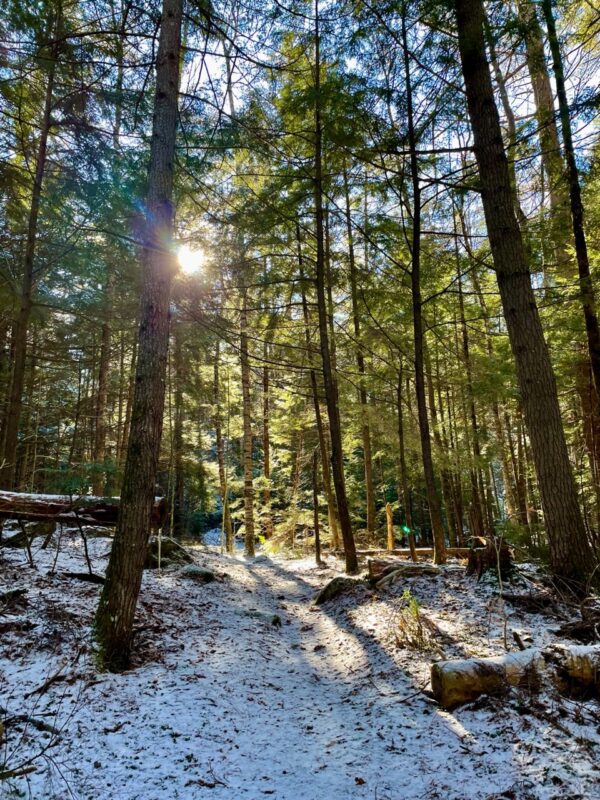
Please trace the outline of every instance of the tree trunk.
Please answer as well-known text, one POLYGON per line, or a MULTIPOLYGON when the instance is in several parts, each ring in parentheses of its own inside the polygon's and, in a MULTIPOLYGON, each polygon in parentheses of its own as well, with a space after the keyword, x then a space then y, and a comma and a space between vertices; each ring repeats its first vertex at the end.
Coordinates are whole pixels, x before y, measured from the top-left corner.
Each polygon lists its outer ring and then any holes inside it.
POLYGON ((105 668, 117 671, 129 665, 135 611, 140 588, 147 547, 158 465, 164 408, 166 371, 169 340, 169 309, 171 284, 176 268, 171 247, 173 228, 172 192, 177 120, 183 0, 163 0, 162 16, 156 65, 156 83, 150 163, 146 204, 147 212, 142 259, 144 269, 140 313, 139 343, 130 434, 121 495, 122 504, 103 589, 95 620, 95 636, 99 646, 99 657, 105 668))
POLYGON ((173 414, 173 431, 172 454, 173 506, 172 510, 173 530, 175 535, 180 536, 185 533, 185 483, 183 457, 183 420, 184 414, 183 399, 184 366, 182 350, 182 335, 179 325, 173 325, 173 357, 172 362, 174 369, 173 414))
POLYGON ((232 522, 228 499, 228 490, 226 474, 224 446, 222 431, 222 422, 220 388, 220 344, 217 340, 214 364, 213 379, 213 401, 215 409, 214 416, 214 421, 217 457, 220 493, 223 510, 223 517, 222 522, 225 541, 225 548, 228 553, 234 553, 234 539, 232 522))
POLYGON ((331 464, 339 518, 344 548, 347 574, 355 574, 358 570, 358 563, 346 492, 343 462, 343 456, 337 385, 331 361, 326 298, 323 197, 322 158, 322 134, 320 89, 321 79, 319 12, 319 0, 315 0, 315 104, 314 111, 315 133, 314 184, 316 235, 316 282, 321 352, 325 392, 331 441, 331 464))
MULTIPOLYGON (((331 539, 331 545, 334 550, 339 549, 341 545, 335 498, 331 483, 331 467, 326 433, 322 418, 316 370, 311 365, 310 374, 311 389, 321 460, 324 491, 328 509, 328 517, 331 539)), ((310 319, 304 282, 303 259, 302 255, 299 224, 296 229, 298 251, 299 269, 301 281, 302 303, 306 346, 309 359, 312 365, 312 356, 313 348, 311 341, 309 326, 310 319)))
POLYGON ((362 441, 366 497, 366 512, 367 533, 371 535, 375 534, 375 513, 375 495, 373 482, 372 452, 367 397, 365 385, 365 362, 361 347, 360 337, 361 335, 358 302, 357 274, 355 259, 349 188, 346 169, 344 168, 343 174, 346 208, 346 219, 348 243, 349 271, 351 293, 352 313, 357 365, 359 376, 359 386, 358 393, 359 397, 362 441))
POLYGON ((243 442, 244 503, 245 541, 245 555, 253 558, 255 554, 253 464, 252 409, 251 405, 250 374, 247 328, 247 288, 242 289, 242 305, 240 317, 240 345, 242 392, 243 442))
POLYGON ((263 500, 264 507, 263 512, 265 538, 271 538, 273 534, 273 523, 271 507, 271 465, 270 442, 270 381, 269 368, 267 362, 269 354, 269 343, 265 340, 264 349, 265 363, 263 367, 263 470, 264 483, 263 500))
POLYGON ((398 431, 399 461, 401 496, 399 496, 399 501, 404 509, 405 526, 408 530, 406 531, 412 559, 415 563, 417 559, 415 544, 413 526, 411 495, 408 480, 405 453, 405 443, 402 402, 403 402, 402 390, 403 386, 403 370, 401 364, 398 376, 397 394, 398 431))
POLYGON ((533 90, 542 164, 548 181, 551 216, 551 232, 558 271, 565 277, 572 278, 573 272, 567 241, 570 222, 568 189, 556 122, 552 88, 548 71, 542 30, 537 15, 535 4, 530 0, 517 0, 518 13, 523 25, 526 62, 533 90))
POLYGON ((107 413, 108 379, 111 350, 111 324, 112 308, 114 297, 114 271, 110 263, 107 267, 105 297, 104 320, 102 324, 100 358, 98 373, 98 383, 95 413, 95 433, 92 460, 96 464, 92 484, 92 493, 97 496, 104 494, 106 483, 106 472, 103 468, 106 455, 107 413))
POLYGON ((548 30, 548 36, 553 62, 553 70, 556 84, 560 118, 567 168, 572 226, 578 271, 581 302, 585 322, 588 350, 597 395, 600 399, 600 331, 597 314, 594 287, 591 275, 584 224, 584 213, 578 169, 576 162, 562 57, 558 40, 552 6, 552 0, 542 0, 542 7, 548 30))
POLYGON ((460 52, 476 158, 479 170, 484 211, 510 343, 516 364, 517 376, 539 484, 554 574, 575 585, 586 579, 593 568, 591 548, 587 539, 579 506, 563 430, 555 379, 532 288, 523 240, 514 211, 514 199, 485 50, 483 27, 483 0, 455 0, 460 52))
POLYGON ((315 541, 315 559, 318 566, 322 565, 321 554, 320 527, 318 497, 318 453, 316 448, 313 452, 312 471, 313 506, 313 521, 315 541))
POLYGON ((415 376, 415 384, 422 458, 434 547, 434 564, 443 564, 446 560, 444 535, 439 498, 435 482, 429 423, 426 401, 426 394, 424 370, 424 342, 420 277, 421 253, 421 195, 412 99, 412 88, 410 74, 409 55, 406 32, 406 20, 404 12, 402 18, 402 32, 406 89, 408 133, 410 154, 410 166, 413 196, 411 254, 411 275, 415 376))

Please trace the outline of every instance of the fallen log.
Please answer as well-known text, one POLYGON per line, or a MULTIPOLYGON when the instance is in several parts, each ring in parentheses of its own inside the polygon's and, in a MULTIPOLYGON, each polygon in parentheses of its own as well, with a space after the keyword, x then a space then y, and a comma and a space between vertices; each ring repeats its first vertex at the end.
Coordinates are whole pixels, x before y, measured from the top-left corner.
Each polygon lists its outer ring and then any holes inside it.
POLYGON ((369 583, 379 588, 403 578, 429 576, 438 576, 442 571, 437 566, 425 563, 421 564, 415 563, 411 563, 407 564, 399 561, 389 562, 378 560, 369 561, 368 566, 369 573, 368 578, 369 583))
MULTIPOLYGON (((117 523, 120 504, 120 497, 72 496, 64 495, 32 494, 0 491, 0 519, 13 519, 33 521, 49 521, 72 525, 99 526, 113 526, 117 523)), ((153 506, 151 520, 151 528, 161 528, 166 519, 167 507, 165 498, 157 497, 153 506)))
POLYGON ((511 687, 524 687, 532 691, 538 691, 541 687, 550 684, 563 693, 573 695, 598 695, 600 688, 600 646, 554 645, 544 649, 530 648, 517 652, 489 658, 476 658, 453 661, 440 661, 431 666, 431 680, 433 695, 441 706, 448 709, 473 701, 483 694, 499 694, 511 687))
POLYGON ((75 579, 99 585, 104 585, 105 581, 104 577, 94 573, 72 572, 66 572, 62 574, 66 578, 75 579))
MULTIPOLYGON (((390 551, 384 548, 369 548, 365 549, 356 549, 357 556, 365 556, 390 555, 411 558, 411 553, 410 548, 396 548, 390 551)), ((466 547, 448 547, 445 552, 449 557, 462 558, 467 558, 469 553, 470 548, 466 547)), ((433 547, 416 548, 416 554, 418 558, 431 558, 433 555, 433 547)))

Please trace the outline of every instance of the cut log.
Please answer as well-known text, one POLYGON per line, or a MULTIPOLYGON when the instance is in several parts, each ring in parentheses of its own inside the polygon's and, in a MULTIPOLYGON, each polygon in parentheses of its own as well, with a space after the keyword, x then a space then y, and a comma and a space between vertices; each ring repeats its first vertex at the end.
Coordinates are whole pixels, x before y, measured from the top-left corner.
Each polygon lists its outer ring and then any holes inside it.
MULTIPOLYGON (((116 526, 120 504, 120 497, 108 497, 28 494, 0 491, 0 519, 11 519, 60 522, 74 526, 78 524, 89 526, 116 526)), ((160 528, 166 522, 167 506, 165 498, 157 497, 152 510, 151 527, 160 528)))
POLYGON ((598 695, 600 688, 600 646, 553 645, 544 649, 531 648, 515 653, 511 653, 496 657, 437 662, 431 666, 431 680, 434 697, 442 707, 449 709, 474 700, 484 694, 499 694, 511 687, 525 687, 534 692, 542 686, 552 685, 563 693, 579 695, 598 695))

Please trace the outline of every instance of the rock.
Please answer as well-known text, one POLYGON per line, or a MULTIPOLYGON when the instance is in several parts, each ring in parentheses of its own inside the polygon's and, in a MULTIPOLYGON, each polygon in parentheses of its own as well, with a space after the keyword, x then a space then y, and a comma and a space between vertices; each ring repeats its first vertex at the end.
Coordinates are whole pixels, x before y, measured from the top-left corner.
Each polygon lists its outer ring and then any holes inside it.
POLYGON ((183 576, 193 580, 199 583, 210 583, 217 579, 215 575, 210 569, 194 564, 189 564, 183 568, 179 573, 183 576))
POLYGON ((342 594, 350 591, 359 585, 364 585, 363 579, 356 579, 338 576, 329 581, 317 594, 313 600, 313 604, 318 606, 342 594))

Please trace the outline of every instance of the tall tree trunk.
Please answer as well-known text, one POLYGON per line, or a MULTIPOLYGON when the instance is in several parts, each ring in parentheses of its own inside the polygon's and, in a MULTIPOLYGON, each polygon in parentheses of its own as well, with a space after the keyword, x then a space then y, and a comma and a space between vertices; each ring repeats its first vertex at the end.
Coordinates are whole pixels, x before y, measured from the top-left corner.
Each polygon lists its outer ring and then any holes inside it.
POLYGON ((593 569, 592 552, 585 532, 563 430, 555 379, 536 304, 521 233, 514 211, 514 199, 486 55, 483 29, 484 13, 482 0, 455 0, 459 45, 470 119, 474 137, 474 148, 480 176, 484 212, 510 343, 516 364, 517 376, 540 490, 551 554, 551 563, 555 575, 580 586, 593 569))
POLYGON ((326 296, 323 197, 322 159, 321 80, 319 0, 315 0, 315 101, 314 112, 315 134, 314 183, 316 234, 316 283, 320 341, 325 393, 328 414, 331 443, 331 464, 337 503, 338 513, 344 547, 347 573, 352 574, 358 572, 358 563, 347 498, 344 475, 342 442, 337 383, 332 366, 330 350, 326 296))
POLYGON ((439 497, 435 482, 429 422, 426 401, 426 392, 424 370, 424 343, 420 271, 421 265, 421 193, 414 121, 409 55, 406 31, 406 4, 403 2, 402 30, 407 108, 408 135, 410 154, 410 167, 413 197, 411 252, 411 278, 415 376, 415 384, 422 458, 433 538, 434 555, 433 559, 436 564, 444 563, 446 559, 446 550, 439 497))
POLYGON ((406 465, 404 426, 402 402, 403 404, 403 370, 401 364, 398 376, 397 393, 398 433, 399 459, 399 473, 401 492, 398 499, 404 510, 404 514, 405 526, 411 554, 411 558, 415 563, 417 560, 413 527, 412 504, 406 465))
POLYGON ((466 380, 466 390, 472 438, 472 444, 473 462, 471 466, 471 480, 473 504, 473 512, 475 523, 475 535, 485 535, 485 525, 483 511, 484 498, 480 480, 481 458, 481 451, 479 439, 479 431, 473 387, 468 332, 465 315, 462 276, 458 264, 457 277, 462 344, 462 355, 466 380))
POLYGON ((98 374, 98 382, 95 412, 95 432, 92 457, 95 467, 92 484, 93 495, 101 495, 105 494, 106 478, 106 472, 104 468, 106 453, 108 379, 111 351, 111 324, 112 308, 114 300, 114 271, 110 263, 107 267, 106 283, 104 293, 104 319, 102 325, 100 355, 98 374))
POLYGON ((173 371, 173 429, 172 454, 173 506, 172 511, 173 517, 173 530, 176 536, 182 536, 185 532, 185 483, 183 457, 183 420, 184 416, 183 401, 184 365, 182 349, 182 334, 179 324, 174 324, 173 329, 173 355, 172 359, 173 371))
POLYGON ((538 19, 535 4, 532 0, 517 0, 518 13, 523 25, 526 61, 533 90, 542 164, 548 181, 551 216, 551 232, 558 271, 565 277, 572 277, 573 271, 567 244, 570 221, 568 189, 556 122, 552 88, 548 70, 542 30, 538 19))
POLYGON ((263 473, 264 482, 263 499, 263 507, 264 530, 266 539, 271 538, 273 534, 273 521, 271 507, 271 459, 270 436, 270 379, 269 368, 267 360, 269 356, 269 343, 267 338, 264 343, 264 354, 265 362, 263 368, 263 473))
POLYGON ((104 585, 95 619, 95 636, 99 646, 99 656, 104 666, 111 670, 121 670, 129 665, 135 611, 141 583, 150 527, 151 512, 154 500, 164 409, 166 368, 169 339, 169 310, 171 283, 176 270, 171 244, 173 232, 172 196, 178 104, 183 0, 163 0, 159 45, 156 60, 156 83, 150 163, 146 204, 147 213, 142 260, 144 269, 140 313, 139 343, 131 425, 121 496, 120 513, 104 585))
POLYGON ((581 302, 585 322, 588 350, 597 395, 600 397, 600 331, 596 309, 595 293, 591 275, 584 224, 584 213, 578 169, 576 162, 562 57, 557 35, 551 0, 542 0, 542 6, 548 30, 548 36, 553 62, 553 70, 556 83, 559 111, 566 160, 573 235, 578 269, 581 302))
POLYGON ((318 477, 318 452, 316 448, 313 452, 312 471, 313 508, 313 522, 315 541, 315 559, 318 566, 322 566, 321 553, 320 526, 319 516, 318 477))
POLYGON ((253 464, 252 408, 251 403, 249 353, 248 347, 247 290, 244 286, 242 293, 242 304, 240 316, 240 346, 242 394, 243 440, 244 507, 245 539, 245 555, 253 558, 255 554, 253 464))
POLYGON ((311 341, 309 325, 310 320, 304 280, 303 260, 299 226, 297 222, 296 227, 299 267, 301 281, 302 303, 306 345, 308 357, 311 362, 310 374, 311 390, 321 458, 321 463, 323 478, 323 486, 328 509, 328 520, 331 538, 331 547, 335 550, 339 549, 341 545, 338 519, 334 493, 331 482, 331 467, 326 433, 322 418, 318 384, 316 371, 312 365, 312 358, 313 348, 311 341))
POLYGON ((62 9, 59 2, 54 23, 49 26, 49 30, 54 32, 55 40, 49 62, 43 109, 35 168, 25 247, 20 303, 14 329, 12 376, 4 426, 4 439, 3 460, 0 470, 0 487, 8 489, 15 488, 17 450, 19 423, 21 414, 27 355, 27 342, 29 323, 32 309, 35 283, 34 269, 38 230, 38 222, 43 183, 46 167, 48 138, 51 125, 51 117, 58 48, 57 44, 62 23, 62 9))
POLYGON ((220 387, 220 344, 217 340, 215 355, 213 377, 213 401, 215 410, 214 415, 214 421, 217 457, 220 493, 223 510, 223 517, 222 522, 224 534, 226 552, 234 553, 234 536, 228 497, 228 489, 226 476, 225 457, 222 429, 222 421, 220 387))
POLYGON ((135 336, 132 346, 132 353, 129 371, 129 379, 124 421, 121 442, 121 446, 118 461, 120 467, 124 463, 127 453, 129 437, 131 425, 132 410, 134 399, 134 394, 136 382, 138 346, 138 337, 135 336))
POLYGON ((343 175, 346 207, 346 220, 348 243, 349 269, 353 324, 359 385, 358 392, 359 397, 363 454, 366 497, 366 511, 367 533, 373 535, 375 532, 376 520, 375 495, 373 481, 372 450, 366 387, 365 386, 365 361, 360 340, 361 334, 358 301, 357 272, 355 258, 349 187, 346 168, 344 167, 343 175))

